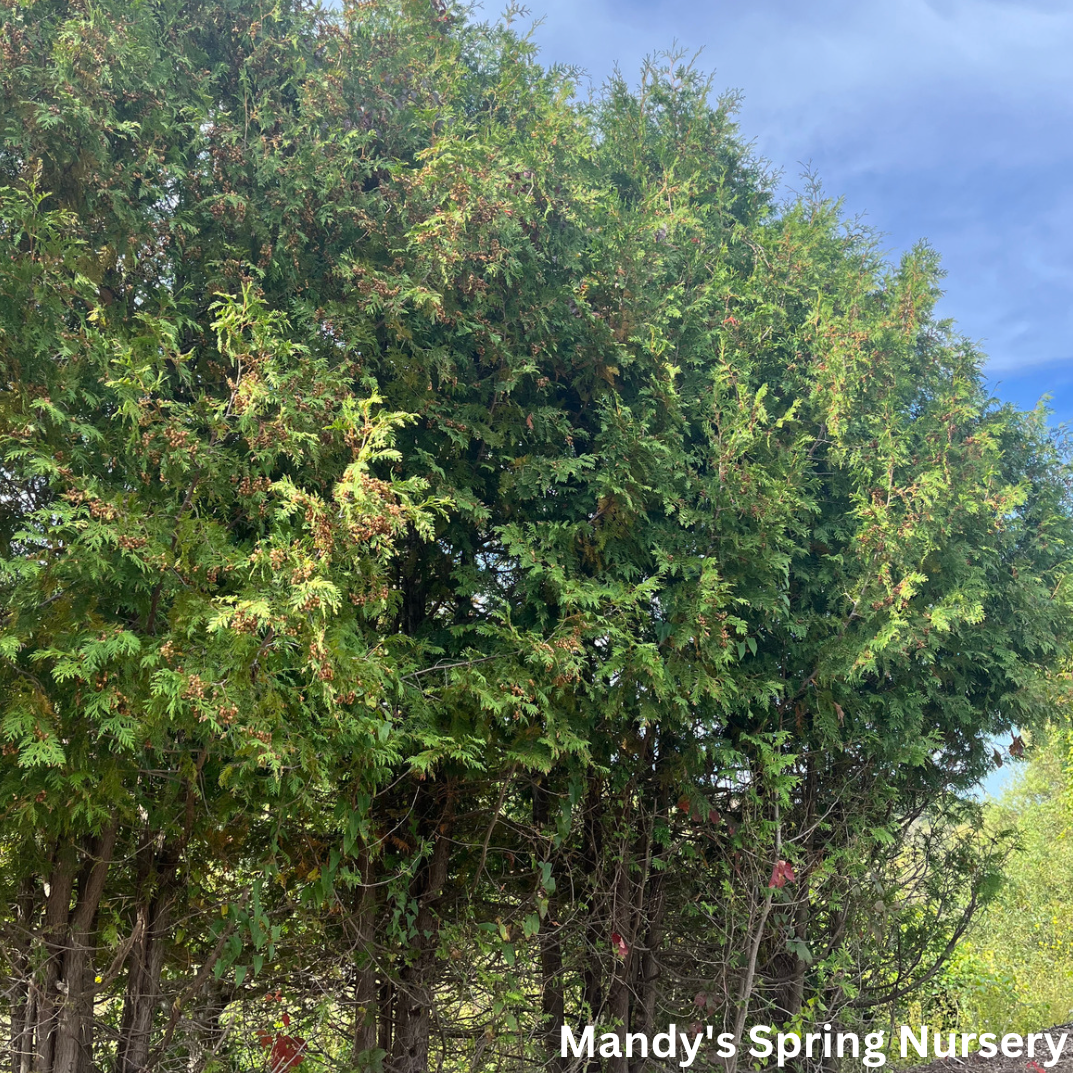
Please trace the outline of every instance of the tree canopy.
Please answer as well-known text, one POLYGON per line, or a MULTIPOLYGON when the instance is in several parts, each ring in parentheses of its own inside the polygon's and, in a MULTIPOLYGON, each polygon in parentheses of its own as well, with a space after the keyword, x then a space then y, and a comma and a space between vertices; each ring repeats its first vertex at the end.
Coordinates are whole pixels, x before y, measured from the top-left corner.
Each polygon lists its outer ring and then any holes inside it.
MULTIPOLYGON (((289 0, 11 0, 0 9, 0 956, 0 1020, 14 1073, 269 1070, 561 1069, 559 1026, 594 1022, 620 1034, 700 1021, 740 1035, 751 1020, 868 1019, 934 977, 994 881, 996 848, 975 834, 969 789, 996 763, 995 740, 1047 718, 1053 673, 1071 641, 1069 466, 1043 421, 988 397, 977 350, 934 312, 942 271, 925 244, 895 264, 817 188, 786 204, 705 77, 675 55, 653 58, 635 88, 618 76, 586 103, 569 71, 541 66, 527 37, 424 0, 370 0, 327 11, 289 0)), ((644 1067, 609 1055, 599 1068, 632 1073, 644 1067)))

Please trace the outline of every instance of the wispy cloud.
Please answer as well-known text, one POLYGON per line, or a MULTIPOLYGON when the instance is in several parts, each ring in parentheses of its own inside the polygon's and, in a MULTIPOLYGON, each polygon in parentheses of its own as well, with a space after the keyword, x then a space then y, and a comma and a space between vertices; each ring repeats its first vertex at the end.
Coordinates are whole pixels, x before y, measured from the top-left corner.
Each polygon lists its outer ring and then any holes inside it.
POLYGON ((1041 375, 1065 355, 1073 355, 1073 162, 1073 6, 1066 0, 891 0, 873 4, 850 0, 776 0, 628 2, 536 0, 546 21, 536 34, 546 60, 578 64, 599 84, 617 63, 628 76, 638 71, 644 56, 678 42, 689 49, 704 46, 701 65, 716 72, 716 86, 743 89, 742 131, 794 186, 802 163, 811 162, 832 194, 844 195, 850 212, 864 212, 896 250, 926 236, 943 255, 949 274, 942 309, 967 335, 982 341, 996 371, 1039 364, 1041 375))

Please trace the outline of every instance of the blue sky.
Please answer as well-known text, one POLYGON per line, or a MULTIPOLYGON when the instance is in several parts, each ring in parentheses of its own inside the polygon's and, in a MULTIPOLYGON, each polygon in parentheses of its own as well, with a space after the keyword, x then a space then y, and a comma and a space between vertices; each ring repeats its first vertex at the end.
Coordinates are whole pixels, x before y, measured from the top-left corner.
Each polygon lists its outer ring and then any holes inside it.
POLYGON ((715 75, 716 89, 739 89, 745 94, 739 117, 742 133, 782 174, 786 188, 796 188, 805 164, 818 173, 828 194, 844 197, 846 208, 884 234, 892 256, 924 237, 941 253, 948 275, 939 313, 950 318, 989 355, 987 374, 996 394, 1028 408, 1048 392, 1057 422, 1073 421, 1073 4, 1070 0, 808 0, 657 0, 532 0, 531 15, 544 20, 535 33, 543 62, 577 64, 597 86, 616 65, 633 79, 645 56, 677 44, 691 51, 703 48, 698 64, 715 75))

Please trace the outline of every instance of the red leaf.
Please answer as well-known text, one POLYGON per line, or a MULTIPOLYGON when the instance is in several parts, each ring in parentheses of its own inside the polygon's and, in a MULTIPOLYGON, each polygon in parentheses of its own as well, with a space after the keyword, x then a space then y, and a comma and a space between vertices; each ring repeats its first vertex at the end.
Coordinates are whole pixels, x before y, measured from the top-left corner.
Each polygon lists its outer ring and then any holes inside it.
POLYGON ((267 1049, 272 1046, 273 1041, 273 1037, 271 1033, 263 1029, 257 1029, 256 1034, 259 1044, 263 1049, 267 1049))
POLYGON ((611 937, 612 946, 615 953, 624 960, 628 957, 629 947, 621 935, 617 932, 612 932, 611 937))
POLYGON ((290 1026, 290 1017, 285 1011, 282 1015, 282 1022, 285 1028, 290 1026))
POLYGON ((306 1042, 304 1038, 278 1034, 275 1040, 270 1057, 269 1073, 286 1073, 299 1065, 304 1059, 305 1046, 306 1042))
POLYGON ((769 888, 783 888, 787 882, 794 882, 796 878, 793 868, 789 863, 783 860, 778 860, 774 866, 769 884, 769 888))

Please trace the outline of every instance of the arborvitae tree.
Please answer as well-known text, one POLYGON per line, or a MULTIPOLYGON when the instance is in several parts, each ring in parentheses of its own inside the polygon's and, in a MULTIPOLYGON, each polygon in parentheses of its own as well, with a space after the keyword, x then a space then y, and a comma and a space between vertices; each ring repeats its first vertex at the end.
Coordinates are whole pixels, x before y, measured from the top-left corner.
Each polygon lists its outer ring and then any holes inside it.
MULTIPOLYGON (((526 39, 420 2, 346 4, 340 11, 218 0, 124 5, 35 0, 0 14, 0 894, 1 1022, 15 1073, 193 1070, 577 1068, 559 1057, 559 1025, 594 1021, 621 1036, 701 1019, 740 1035, 752 1018, 862 1017, 931 978, 990 884, 992 850, 966 836, 964 792, 992 765, 993 736, 1030 724, 1046 706, 1047 675, 1069 642, 1067 470, 1041 422, 987 399, 978 354, 932 313, 941 273, 923 246, 894 267, 820 195, 783 207, 703 78, 671 56, 652 62, 635 91, 617 77, 594 104, 577 105, 569 72, 540 68, 526 39)), ((645 1065, 608 1055, 600 1068, 631 1072, 645 1065)))

